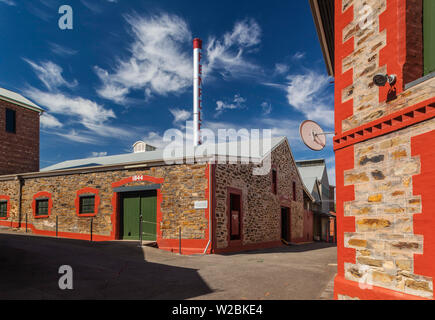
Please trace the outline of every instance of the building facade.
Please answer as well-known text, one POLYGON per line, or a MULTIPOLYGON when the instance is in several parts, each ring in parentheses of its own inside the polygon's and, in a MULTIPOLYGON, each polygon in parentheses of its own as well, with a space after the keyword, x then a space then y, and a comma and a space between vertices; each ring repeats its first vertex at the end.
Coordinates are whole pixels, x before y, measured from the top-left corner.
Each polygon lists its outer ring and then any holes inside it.
POLYGON ((335 242, 335 228, 331 227, 335 225, 335 215, 331 214, 334 210, 335 205, 334 194, 334 187, 329 184, 326 163, 324 159, 316 159, 310 160, 297 161, 296 164, 306 188, 311 194, 315 201, 311 206, 312 218, 312 232, 313 238, 311 240, 329 242, 335 242), (334 236, 331 236, 331 232, 333 232, 334 236))
POLYGON ((144 240, 156 242, 159 248, 178 253, 180 247, 183 254, 228 252, 279 246, 284 235, 289 242, 301 242, 304 238, 303 186, 286 138, 275 139, 271 153, 271 171, 261 176, 253 175, 254 164, 215 164, 211 162, 167 165, 163 160, 161 150, 115 156, 69 161, 47 168, 40 172, 0 176, 0 196, 5 212, 0 220, 0 225, 13 228, 19 228, 37 234, 95 241, 126 240, 138 240, 141 232, 144 240))
POLYGON ((435 140, 435 0, 370 0, 366 1, 346 0, 325 1, 312 0, 311 5, 329 73, 335 76, 335 127, 334 148, 336 157, 338 252, 338 274, 335 280, 335 299, 432 299, 435 275, 435 219, 434 212, 435 172, 434 167, 435 151, 431 147, 435 140), (396 82, 376 85, 373 78, 378 73, 396 76, 396 82))
POLYGON ((39 133, 40 117, 42 109, 22 96, 14 92, 1 88, 0 90, 0 175, 27 172, 35 172, 39 170, 39 133))

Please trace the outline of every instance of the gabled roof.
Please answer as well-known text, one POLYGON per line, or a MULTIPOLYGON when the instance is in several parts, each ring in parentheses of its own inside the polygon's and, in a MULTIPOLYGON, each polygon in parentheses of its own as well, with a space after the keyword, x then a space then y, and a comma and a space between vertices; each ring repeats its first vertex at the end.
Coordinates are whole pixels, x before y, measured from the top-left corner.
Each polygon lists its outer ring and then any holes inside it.
MULTIPOLYGON (((62 162, 42 169, 41 172, 46 172, 50 171, 71 169, 80 168, 85 168, 115 165, 132 165, 141 164, 149 162, 162 162, 165 160, 164 153, 164 149, 156 149, 158 150, 139 153, 131 153, 118 155, 72 160, 62 162)), ((240 142, 230 142, 226 143, 216 144, 213 147, 205 148, 208 145, 196 147, 196 151, 199 148, 204 147, 204 153, 200 158, 202 160, 215 157, 223 156, 227 155, 232 158, 242 159, 249 158, 249 154, 241 154, 240 147, 240 142), (228 153, 221 152, 226 149, 228 153)), ((260 161, 271 151, 272 151, 279 145, 286 140, 286 137, 278 137, 276 138, 272 138, 271 145, 271 150, 263 150, 263 153, 255 160, 260 161)), ((176 157, 169 159, 174 161, 186 159, 186 157, 176 157)), ((175 155, 179 150, 182 155, 182 149, 175 149, 175 155)), ((260 145, 262 145, 262 141, 260 141, 260 145)))
POLYGON ((3 100, 23 107, 40 113, 43 113, 43 109, 23 96, 15 92, 2 88, 0 88, 0 100, 3 100))
POLYGON ((309 0, 310 5, 317 31, 325 61, 328 73, 330 76, 334 76, 335 66, 334 67, 335 43, 335 21, 334 23, 335 15, 335 11, 334 0, 309 0))
POLYGON ((321 181, 325 170, 326 170, 326 163, 324 159, 318 159, 314 160, 307 160, 297 161, 296 164, 302 178, 307 188, 311 192, 313 192, 316 181, 321 181))

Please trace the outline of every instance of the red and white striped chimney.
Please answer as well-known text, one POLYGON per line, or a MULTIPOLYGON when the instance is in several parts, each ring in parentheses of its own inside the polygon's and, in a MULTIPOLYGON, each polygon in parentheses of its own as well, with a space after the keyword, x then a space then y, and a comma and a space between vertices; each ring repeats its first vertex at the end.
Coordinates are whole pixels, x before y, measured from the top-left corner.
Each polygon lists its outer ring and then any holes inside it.
POLYGON ((193 127, 194 125, 193 132, 194 146, 198 146, 202 143, 200 134, 201 126, 202 94, 202 66, 201 62, 202 56, 202 40, 196 37, 193 41, 194 67, 194 77, 193 97, 194 101, 193 106, 193 127))

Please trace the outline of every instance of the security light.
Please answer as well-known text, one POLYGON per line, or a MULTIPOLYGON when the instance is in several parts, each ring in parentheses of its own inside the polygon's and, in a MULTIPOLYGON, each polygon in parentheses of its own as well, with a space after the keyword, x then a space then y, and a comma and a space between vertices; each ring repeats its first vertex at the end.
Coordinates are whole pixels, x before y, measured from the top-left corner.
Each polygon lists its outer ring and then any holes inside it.
POLYGON ((397 77, 396 75, 380 74, 376 74, 373 79, 374 84, 379 87, 381 87, 385 86, 387 82, 392 86, 393 85, 396 83, 397 77))

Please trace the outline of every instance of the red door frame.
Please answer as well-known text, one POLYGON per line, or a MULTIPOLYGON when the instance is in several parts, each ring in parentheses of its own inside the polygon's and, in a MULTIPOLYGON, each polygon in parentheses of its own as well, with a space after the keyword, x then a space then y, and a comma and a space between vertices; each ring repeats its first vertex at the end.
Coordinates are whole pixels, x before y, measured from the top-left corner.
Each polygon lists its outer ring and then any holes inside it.
POLYGON ((288 235, 288 240, 285 241, 291 242, 292 238, 291 233, 291 208, 285 205, 281 205, 280 208, 280 229, 282 233, 282 209, 286 209, 287 213, 288 224, 289 224, 287 229, 288 235))
POLYGON ((227 220, 227 231, 228 247, 241 247, 243 244, 243 194, 242 190, 236 188, 228 187, 227 188, 227 206, 226 210, 227 220), (240 196, 240 214, 239 218, 240 224, 239 222, 240 232, 240 240, 231 240, 231 224, 230 195, 233 194, 240 196))

